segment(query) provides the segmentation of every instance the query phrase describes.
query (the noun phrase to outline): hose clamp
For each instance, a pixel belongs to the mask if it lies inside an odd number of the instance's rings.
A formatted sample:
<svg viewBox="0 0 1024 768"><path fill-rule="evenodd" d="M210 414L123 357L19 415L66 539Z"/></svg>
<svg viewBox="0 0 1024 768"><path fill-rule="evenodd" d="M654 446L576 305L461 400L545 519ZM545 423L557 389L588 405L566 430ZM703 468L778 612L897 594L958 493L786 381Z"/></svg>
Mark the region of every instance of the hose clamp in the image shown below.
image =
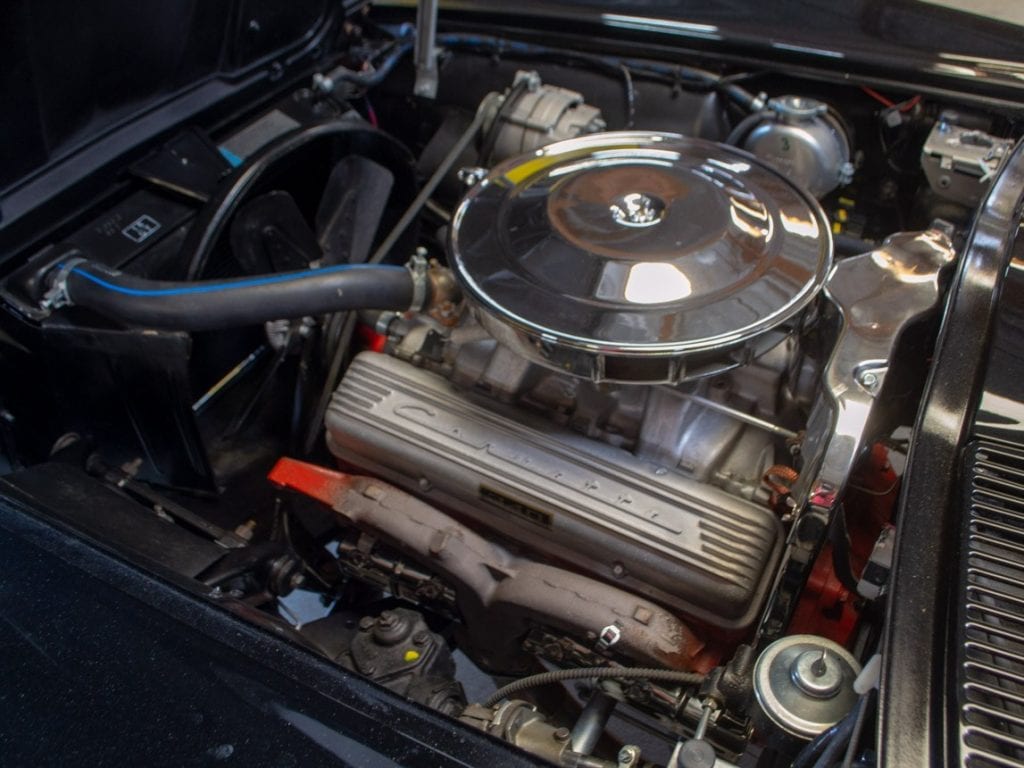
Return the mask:
<svg viewBox="0 0 1024 768"><path fill-rule="evenodd" d="M77 256L61 263L53 274L49 288L45 293L39 303L41 309L48 312L73 304L67 289L67 281L73 269L88 260Z"/></svg>
<svg viewBox="0 0 1024 768"><path fill-rule="evenodd" d="M413 279L413 297L408 311L419 312L424 308L428 299L430 283L428 274L429 268L429 263L426 257L426 249L419 247L406 265Z"/></svg>
<svg viewBox="0 0 1024 768"><path fill-rule="evenodd" d="M387 337L391 335L391 327L399 317L399 314L395 312L381 312L374 327L375 332L383 336Z"/></svg>

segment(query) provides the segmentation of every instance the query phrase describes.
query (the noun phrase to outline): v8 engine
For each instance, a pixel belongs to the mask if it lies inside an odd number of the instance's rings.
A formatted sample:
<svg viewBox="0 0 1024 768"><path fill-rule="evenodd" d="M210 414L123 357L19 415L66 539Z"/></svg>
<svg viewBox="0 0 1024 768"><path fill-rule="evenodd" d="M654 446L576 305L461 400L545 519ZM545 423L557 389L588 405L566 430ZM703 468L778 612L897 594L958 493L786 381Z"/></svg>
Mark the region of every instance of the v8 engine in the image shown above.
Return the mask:
<svg viewBox="0 0 1024 768"><path fill-rule="evenodd" d="M379 25L355 14L340 29L346 51L220 123L194 126L138 155L109 191L31 242L0 278L0 363L18 375L0 376L0 447L12 485L69 510L63 521L250 620L252 616L342 668L560 766L593 767L815 764L837 731L854 746L876 681L880 619L892 558L899 476L949 280L978 198L1011 151L1005 124L911 93L898 102L860 85L760 72L754 93L742 72L552 48L538 43L421 28L417 42L386 13Z"/></svg>

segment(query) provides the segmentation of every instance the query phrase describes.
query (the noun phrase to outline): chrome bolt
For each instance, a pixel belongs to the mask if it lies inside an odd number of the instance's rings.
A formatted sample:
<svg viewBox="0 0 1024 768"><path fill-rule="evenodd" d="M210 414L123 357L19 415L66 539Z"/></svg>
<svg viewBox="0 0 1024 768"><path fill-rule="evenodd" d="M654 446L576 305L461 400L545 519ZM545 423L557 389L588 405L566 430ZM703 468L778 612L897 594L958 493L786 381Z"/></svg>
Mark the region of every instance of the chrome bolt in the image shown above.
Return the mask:
<svg viewBox="0 0 1024 768"><path fill-rule="evenodd" d="M880 376L884 375L884 370L880 372L869 370L865 370L856 375L856 382L871 394L875 394L881 385L882 381Z"/></svg>
<svg viewBox="0 0 1024 768"><path fill-rule="evenodd" d="M487 169L480 167L469 167L460 169L457 173L458 179L467 187L471 187L476 185L485 179L488 173Z"/></svg>
<svg viewBox="0 0 1024 768"><path fill-rule="evenodd" d="M620 768L627 768L638 763L640 756L640 751L639 747L632 745L626 745L621 748L617 756L617 761Z"/></svg>

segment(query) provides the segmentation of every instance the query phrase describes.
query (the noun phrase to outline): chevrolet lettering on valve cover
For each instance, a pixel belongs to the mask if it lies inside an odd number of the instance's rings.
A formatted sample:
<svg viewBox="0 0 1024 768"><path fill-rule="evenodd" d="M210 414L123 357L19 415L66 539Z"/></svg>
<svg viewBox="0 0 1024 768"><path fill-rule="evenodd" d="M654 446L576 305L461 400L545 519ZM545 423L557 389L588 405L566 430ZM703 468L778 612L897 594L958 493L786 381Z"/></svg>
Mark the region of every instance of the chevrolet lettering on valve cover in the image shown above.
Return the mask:
<svg viewBox="0 0 1024 768"><path fill-rule="evenodd" d="M1024 51L1024 10L984 0L523 1L514 8L490 1L226 0L222 3L11 1L0 31L0 643L0 760L4 765L529 766L628 768L1024 766Z"/></svg>

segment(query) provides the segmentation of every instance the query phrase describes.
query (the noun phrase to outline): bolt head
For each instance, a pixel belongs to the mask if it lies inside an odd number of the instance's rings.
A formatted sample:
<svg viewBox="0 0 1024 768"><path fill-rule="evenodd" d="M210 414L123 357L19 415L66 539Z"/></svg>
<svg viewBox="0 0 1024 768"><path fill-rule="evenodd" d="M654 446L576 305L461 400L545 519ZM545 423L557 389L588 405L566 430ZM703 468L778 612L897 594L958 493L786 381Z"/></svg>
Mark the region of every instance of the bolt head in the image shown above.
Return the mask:
<svg viewBox="0 0 1024 768"><path fill-rule="evenodd" d="M628 765L632 765L638 756L638 748L632 745L626 745L620 749L617 759L620 764Z"/></svg>
<svg viewBox="0 0 1024 768"><path fill-rule="evenodd" d="M474 186L482 181L486 178L488 171L484 168L476 167L470 168L462 168L457 173L457 177L465 186L470 187Z"/></svg>
<svg viewBox="0 0 1024 768"><path fill-rule="evenodd" d="M554 731L553 736L557 741L562 742L568 741L571 735L569 729L565 727L560 727Z"/></svg>
<svg viewBox="0 0 1024 768"><path fill-rule="evenodd" d="M604 647L610 647L616 644L621 639L622 633L621 629L617 625L613 624L603 628L597 641Z"/></svg>

